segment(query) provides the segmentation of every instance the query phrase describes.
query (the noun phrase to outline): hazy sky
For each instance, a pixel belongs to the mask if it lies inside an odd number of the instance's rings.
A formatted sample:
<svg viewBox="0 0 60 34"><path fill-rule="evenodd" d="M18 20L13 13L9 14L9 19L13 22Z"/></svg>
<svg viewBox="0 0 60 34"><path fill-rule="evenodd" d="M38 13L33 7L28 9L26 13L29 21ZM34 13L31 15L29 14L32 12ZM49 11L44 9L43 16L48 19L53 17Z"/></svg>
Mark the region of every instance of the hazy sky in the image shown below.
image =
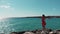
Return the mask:
<svg viewBox="0 0 60 34"><path fill-rule="evenodd" d="M59 15L60 17L60 0L0 0L0 17L15 17L28 16L41 16L42 14L49 15Z"/></svg>

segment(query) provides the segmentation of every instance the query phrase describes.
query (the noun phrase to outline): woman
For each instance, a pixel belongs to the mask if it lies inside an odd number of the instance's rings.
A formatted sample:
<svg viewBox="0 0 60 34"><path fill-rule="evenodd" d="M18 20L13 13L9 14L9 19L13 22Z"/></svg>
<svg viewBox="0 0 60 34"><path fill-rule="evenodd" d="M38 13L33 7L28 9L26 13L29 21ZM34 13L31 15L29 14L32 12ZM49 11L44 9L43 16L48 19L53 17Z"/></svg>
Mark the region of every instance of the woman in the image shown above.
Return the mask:
<svg viewBox="0 0 60 34"><path fill-rule="evenodd" d="M42 18L42 25L44 31L45 29L46 24L45 19L45 15L43 13Z"/></svg>

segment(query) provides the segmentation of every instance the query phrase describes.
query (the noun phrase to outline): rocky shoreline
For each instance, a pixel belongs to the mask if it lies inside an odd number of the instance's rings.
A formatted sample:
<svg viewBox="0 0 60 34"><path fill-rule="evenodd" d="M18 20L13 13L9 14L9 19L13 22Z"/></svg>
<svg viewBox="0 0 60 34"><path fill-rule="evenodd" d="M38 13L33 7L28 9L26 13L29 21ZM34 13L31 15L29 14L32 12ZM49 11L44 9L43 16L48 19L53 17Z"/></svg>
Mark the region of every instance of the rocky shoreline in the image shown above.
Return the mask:
<svg viewBox="0 0 60 34"><path fill-rule="evenodd" d="M46 29L44 30L40 30L28 31L16 32L12 32L9 34L60 34L60 30L54 30L50 29Z"/></svg>

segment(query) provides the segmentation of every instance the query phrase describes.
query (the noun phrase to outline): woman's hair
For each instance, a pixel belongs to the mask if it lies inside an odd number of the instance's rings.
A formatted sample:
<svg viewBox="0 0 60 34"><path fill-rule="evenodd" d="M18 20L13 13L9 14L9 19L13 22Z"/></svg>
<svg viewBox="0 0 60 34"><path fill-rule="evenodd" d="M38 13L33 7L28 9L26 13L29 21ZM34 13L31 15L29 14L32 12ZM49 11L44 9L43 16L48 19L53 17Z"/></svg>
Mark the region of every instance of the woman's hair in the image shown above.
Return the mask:
<svg viewBox="0 0 60 34"><path fill-rule="evenodd" d="M46 16L44 14L41 16Z"/></svg>

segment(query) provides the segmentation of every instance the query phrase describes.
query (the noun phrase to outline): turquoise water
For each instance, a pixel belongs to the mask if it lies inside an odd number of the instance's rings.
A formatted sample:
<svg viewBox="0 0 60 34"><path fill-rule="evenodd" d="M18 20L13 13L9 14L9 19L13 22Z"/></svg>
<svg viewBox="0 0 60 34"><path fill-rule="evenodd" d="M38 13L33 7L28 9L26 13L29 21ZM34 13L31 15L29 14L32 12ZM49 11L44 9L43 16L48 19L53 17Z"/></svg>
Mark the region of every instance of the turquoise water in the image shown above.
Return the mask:
<svg viewBox="0 0 60 34"><path fill-rule="evenodd" d="M9 19L4 19L0 20L0 32L3 32L7 34L7 33L15 31L17 32L21 31L34 30L38 29L42 29L42 24L41 26L42 21L41 23L41 18L7 18ZM54 30L60 29L60 18L46 18L46 28L50 28Z"/></svg>

